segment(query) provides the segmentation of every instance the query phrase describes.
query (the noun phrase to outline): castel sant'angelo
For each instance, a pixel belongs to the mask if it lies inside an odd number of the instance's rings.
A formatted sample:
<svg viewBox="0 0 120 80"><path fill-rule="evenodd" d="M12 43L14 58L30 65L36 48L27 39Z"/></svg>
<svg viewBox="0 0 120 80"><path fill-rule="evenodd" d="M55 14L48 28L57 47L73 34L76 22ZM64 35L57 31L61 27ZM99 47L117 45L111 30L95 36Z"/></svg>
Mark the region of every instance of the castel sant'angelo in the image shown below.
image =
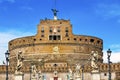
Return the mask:
<svg viewBox="0 0 120 80"><path fill-rule="evenodd" d="M16 80L16 74L22 74L22 80L95 80L95 78L94 79L94 75L98 76L98 79L96 79L97 80L108 80L108 65L107 63L103 63L103 51L102 53L103 47L103 40L97 37L84 35L77 35L73 34L72 29L73 26L71 25L70 20L58 19L57 16L57 11L56 9L52 9L54 15L54 19L49 19L41 20L37 27L37 34L33 36L29 36L15 39L9 41L9 50L10 56L9 60L10 62L8 68L8 79L11 80ZM110 64L111 68L110 70L111 76L111 80L120 80L120 63L112 63ZM0 80L5 80L6 76L6 66L1 64L0 69ZM93 52L97 53L97 59L95 64L97 64L95 68L95 74L93 70L93 69L91 65L92 59L92 53L95 53ZM19 62L19 57L20 57L22 56L21 60Z"/></svg>

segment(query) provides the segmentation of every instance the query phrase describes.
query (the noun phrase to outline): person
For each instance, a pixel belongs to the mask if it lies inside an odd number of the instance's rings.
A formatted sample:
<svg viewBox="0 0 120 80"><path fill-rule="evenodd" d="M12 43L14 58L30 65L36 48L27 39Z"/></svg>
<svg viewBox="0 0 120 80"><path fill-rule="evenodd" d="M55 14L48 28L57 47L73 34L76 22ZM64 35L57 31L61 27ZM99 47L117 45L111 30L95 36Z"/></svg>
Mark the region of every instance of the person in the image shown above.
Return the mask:
<svg viewBox="0 0 120 80"><path fill-rule="evenodd" d="M21 72L21 70L23 63L24 57L23 59L22 51L19 51L17 55L17 63L16 72Z"/></svg>

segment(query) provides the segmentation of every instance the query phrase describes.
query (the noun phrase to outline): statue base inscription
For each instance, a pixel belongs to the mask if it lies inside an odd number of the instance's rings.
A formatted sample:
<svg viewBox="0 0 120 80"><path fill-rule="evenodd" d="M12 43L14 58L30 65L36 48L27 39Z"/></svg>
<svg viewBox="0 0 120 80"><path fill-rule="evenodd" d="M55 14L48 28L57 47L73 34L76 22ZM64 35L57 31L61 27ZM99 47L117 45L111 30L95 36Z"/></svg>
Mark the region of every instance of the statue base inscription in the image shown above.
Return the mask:
<svg viewBox="0 0 120 80"><path fill-rule="evenodd" d="M35 77L30 80L37 80L37 78Z"/></svg>
<svg viewBox="0 0 120 80"><path fill-rule="evenodd" d="M76 80L82 80L80 76L76 76L75 79Z"/></svg>
<svg viewBox="0 0 120 80"><path fill-rule="evenodd" d="M92 71L91 76L92 74L92 79L90 80L100 80L100 75L99 71Z"/></svg>
<svg viewBox="0 0 120 80"><path fill-rule="evenodd" d="M81 78L77 78L74 80L81 80Z"/></svg>
<svg viewBox="0 0 120 80"><path fill-rule="evenodd" d="M15 80L24 80L24 74L15 74L14 77L15 75Z"/></svg>

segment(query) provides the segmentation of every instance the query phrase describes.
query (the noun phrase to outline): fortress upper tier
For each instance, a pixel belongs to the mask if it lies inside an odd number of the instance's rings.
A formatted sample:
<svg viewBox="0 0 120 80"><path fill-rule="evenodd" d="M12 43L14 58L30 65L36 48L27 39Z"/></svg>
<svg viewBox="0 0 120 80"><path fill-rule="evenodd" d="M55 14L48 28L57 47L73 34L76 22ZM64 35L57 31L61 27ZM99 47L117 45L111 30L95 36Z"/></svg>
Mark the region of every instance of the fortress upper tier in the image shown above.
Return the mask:
<svg viewBox="0 0 120 80"><path fill-rule="evenodd" d="M10 41L9 44L10 58L12 64L12 60L15 60L16 53L19 51L22 51L27 60L29 55L30 60L32 58L37 59L44 58L40 56L37 55L43 55L47 54L50 55L54 54L57 55L62 54L66 56L66 57L60 57L59 55L58 61L63 60L65 58L64 60L68 60L67 59L69 55L76 58L80 59L81 58L88 59L88 58L90 55L91 51L98 51L99 55L99 62L101 62L104 60L102 59L103 55L102 51L103 49L103 40L99 38L93 36L79 35L74 35L72 32L72 26L69 20L41 20L39 25L38 23L38 30L36 35L34 36L29 36L15 39Z"/></svg>

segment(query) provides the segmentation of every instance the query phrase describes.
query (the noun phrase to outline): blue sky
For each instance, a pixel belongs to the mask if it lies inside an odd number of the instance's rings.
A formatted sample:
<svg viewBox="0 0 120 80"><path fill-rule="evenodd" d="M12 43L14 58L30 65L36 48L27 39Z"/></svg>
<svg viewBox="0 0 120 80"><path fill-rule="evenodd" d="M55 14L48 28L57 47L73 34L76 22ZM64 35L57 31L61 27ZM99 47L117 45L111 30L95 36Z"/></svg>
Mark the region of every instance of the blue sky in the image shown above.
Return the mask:
<svg viewBox="0 0 120 80"><path fill-rule="evenodd" d="M4 54L7 49L8 41L15 38L19 37L35 35L37 31L37 24L39 24L40 20L43 19L47 18L49 19L53 19L53 14L51 10L51 9L57 7L55 8L59 10L58 14L58 18L61 19L70 19L71 23L73 26L73 32L74 34L78 34L94 36L98 37L102 39L103 39L104 43L103 47L105 48L103 49L104 55L104 61L107 61L106 50L111 47L112 53L111 61L116 62L120 62L120 58L119 60L120 54L120 35L119 37L120 31L120 0L56 0L56 4L55 5L55 0L0 0L0 60L1 58L0 62L1 64L4 59Z"/></svg>

